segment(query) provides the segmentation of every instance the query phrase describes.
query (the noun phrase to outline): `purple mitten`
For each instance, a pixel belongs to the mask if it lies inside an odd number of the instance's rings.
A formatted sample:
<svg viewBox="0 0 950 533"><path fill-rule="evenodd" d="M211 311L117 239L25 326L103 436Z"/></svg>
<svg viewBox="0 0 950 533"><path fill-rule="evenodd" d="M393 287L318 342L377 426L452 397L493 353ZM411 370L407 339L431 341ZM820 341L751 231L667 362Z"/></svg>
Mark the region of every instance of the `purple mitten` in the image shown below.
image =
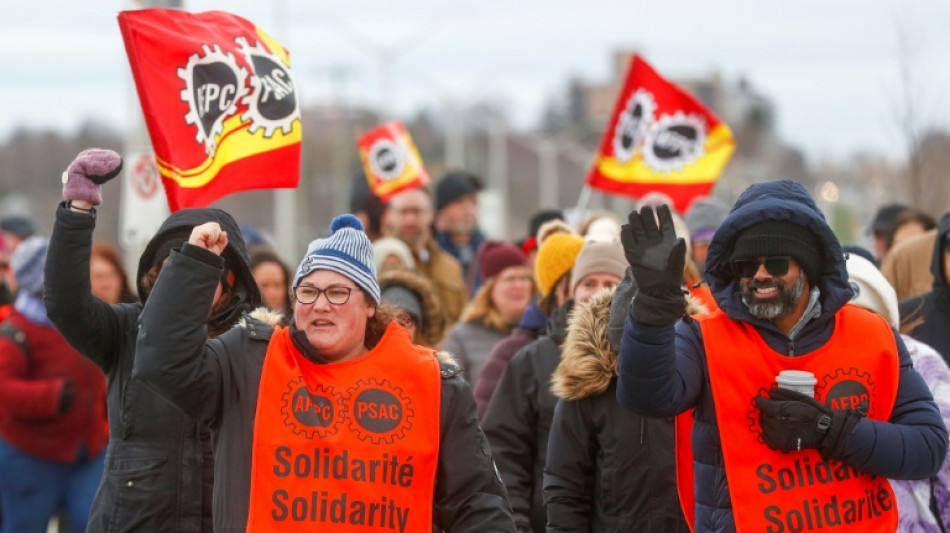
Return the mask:
<svg viewBox="0 0 950 533"><path fill-rule="evenodd" d="M84 200L98 206L102 202L101 191L101 184L115 177L122 170L122 159L115 151L103 149L87 149L78 154L63 174L63 198L67 200Z"/></svg>

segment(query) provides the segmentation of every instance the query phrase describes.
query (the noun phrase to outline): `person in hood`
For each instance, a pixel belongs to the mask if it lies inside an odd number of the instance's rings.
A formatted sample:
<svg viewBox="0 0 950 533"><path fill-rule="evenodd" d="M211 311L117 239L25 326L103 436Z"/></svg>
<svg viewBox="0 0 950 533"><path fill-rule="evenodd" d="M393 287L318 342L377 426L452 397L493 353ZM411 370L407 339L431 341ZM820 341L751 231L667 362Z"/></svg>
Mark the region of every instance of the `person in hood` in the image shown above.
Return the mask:
<svg viewBox="0 0 950 533"><path fill-rule="evenodd" d="M937 474L947 452L947 431L930 391L915 369L902 339L882 317L848 303L853 295L840 245L806 188L796 182L781 180L752 185L742 193L711 241L706 264L706 276L720 309L695 320L681 320L686 304L679 285L686 244L675 237L668 205L658 207L659 224L651 208L631 213L621 237L638 288L621 340L617 398L620 404L643 416L670 416L694 407L693 443L695 531L790 531L810 523L825 530L895 531L898 517L894 494L886 479L922 479ZM800 390L774 387L781 380L795 380Z"/></svg>
<svg viewBox="0 0 950 533"><path fill-rule="evenodd" d="M444 336L445 322L440 303L434 288L430 281L413 269L405 268L389 268L379 272L378 278L383 301L402 311L397 320L412 334L413 343L432 348L436 348Z"/></svg>
<svg viewBox="0 0 950 533"><path fill-rule="evenodd" d="M218 338L207 340L203 327L193 327L212 305L216 284L225 268L220 255L231 235L215 223L196 227L180 252L172 252L142 314L134 375L182 410L215 427L215 532L336 531L515 531L503 484L495 470L487 442L476 421L474 399L456 364L440 360L434 350L413 344L407 330L397 323L393 308L382 305L372 246L356 216L343 214L330 223L331 236L311 242L294 275L294 314L290 326L274 328L263 315L253 315ZM194 295L203 305L183 303L180 294Z"/></svg>
<svg viewBox="0 0 950 533"><path fill-rule="evenodd" d="M929 268L933 277L932 291L903 300L899 304L900 320L906 327L907 334L929 345L938 351L946 361L950 362L950 288L950 213L946 213L940 220Z"/></svg>
<svg viewBox="0 0 950 533"><path fill-rule="evenodd" d="M226 264L215 283L215 304L186 328L193 329L200 323L202 334L213 337L229 329L249 310L260 305L260 295L250 271L248 258L239 227L230 215L218 209L186 209L175 212L165 220L140 257L136 280L141 303L109 304L91 295L89 264L97 206L102 203L101 185L121 172L121 158L111 150L92 149L81 152L64 172L63 202L58 206L46 264L44 299L50 320L74 348L101 368L107 377L107 410L110 433L104 473L89 517L88 532L156 531L211 532L213 465L209 426L186 414L132 377L139 317L169 253L183 245L194 227L212 221L227 229L232 238L223 254ZM193 294L182 291L175 296L186 307L198 306Z"/></svg>
<svg viewBox="0 0 950 533"><path fill-rule="evenodd" d="M551 380L551 391L558 399L549 437L543 487L548 531L647 532L688 533L688 527L678 498L675 471L674 421L669 418L645 418L622 408L616 401L617 361L622 323L627 314L625 305L612 309L613 299L629 300L635 288L628 277L614 289L600 291L588 301L575 307L564 344L561 360ZM686 310L692 315L709 311L691 296Z"/></svg>
<svg viewBox="0 0 950 533"><path fill-rule="evenodd" d="M626 266L620 244L616 242L581 241L582 246L575 259L562 264L568 271L565 299L552 313L547 323L547 334L518 351L505 368L488 405L482 424L496 457L499 470L507 486L519 531L545 531L546 515L542 497L542 479L548 447L548 437L557 400L550 391L550 380L560 360L570 314L576 303L584 303L602 289L610 288L620 282ZM538 268L545 269L546 255L539 255ZM548 238L541 246L558 237L577 237L559 233ZM557 245L571 250L572 241L566 240Z"/></svg>
<svg viewBox="0 0 950 533"><path fill-rule="evenodd" d="M945 461L936 477L920 480L892 480L891 484L895 494L899 513L898 532L942 533L950 529L950 462ZM898 302L895 291L872 261L851 254L846 260L849 279L855 294L850 303L863 307L884 317L892 327L899 328ZM932 347L909 336L902 334L902 339L907 347L915 368L923 378L934 397L945 424L950 424L950 368L940 355Z"/></svg>

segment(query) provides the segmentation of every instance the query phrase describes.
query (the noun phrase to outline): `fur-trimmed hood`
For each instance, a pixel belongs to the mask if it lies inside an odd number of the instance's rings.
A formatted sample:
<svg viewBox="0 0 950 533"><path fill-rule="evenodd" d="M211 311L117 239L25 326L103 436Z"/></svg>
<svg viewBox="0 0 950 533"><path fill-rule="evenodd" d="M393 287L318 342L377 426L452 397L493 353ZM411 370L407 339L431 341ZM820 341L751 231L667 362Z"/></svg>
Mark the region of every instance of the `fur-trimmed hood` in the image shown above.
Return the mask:
<svg viewBox="0 0 950 533"><path fill-rule="evenodd" d="M562 348L561 361L554 373L551 382L551 391L557 397L573 400L604 393L618 373L618 354L610 349L607 332L614 289L606 289L597 293L586 302L576 305L568 321L567 335ZM691 296L687 296L687 312L691 315L706 313L708 309Z"/></svg>
<svg viewBox="0 0 950 533"><path fill-rule="evenodd" d="M432 283L416 271L402 268L391 268L383 271L379 274L378 279L381 292L392 286L402 286L420 296L423 310L423 324L419 332L418 343L433 347L438 346L445 332L445 317L438 296Z"/></svg>

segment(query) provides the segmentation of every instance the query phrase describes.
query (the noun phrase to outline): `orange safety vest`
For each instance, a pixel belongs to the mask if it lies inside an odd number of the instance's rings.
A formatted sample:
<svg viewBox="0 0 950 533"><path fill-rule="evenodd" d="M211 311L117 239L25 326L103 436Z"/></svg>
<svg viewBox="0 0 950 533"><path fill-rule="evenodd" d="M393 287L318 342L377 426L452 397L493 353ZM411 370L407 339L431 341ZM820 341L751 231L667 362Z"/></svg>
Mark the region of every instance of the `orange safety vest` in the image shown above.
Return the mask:
<svg viewBox="0 0 950 533"><path fill-rule="evenodd" d="M412 344L408 332L394 323L389 325L379 343L365 355L340 363L312 364L293 345L288 328L278 328L270 341L263 366L254 432L248 532L305 531L363 532L370 531L420 532L432 530L434 488L439 453L441 380L439 364L432 351Z"/></svg>
<svg viewBox="0 0 950 533"><path fill-rule="evenodd" d="M804 532L822 530L894 532L898 524L896 501L887 479L860 471L839 461L825 460L813 449L787 453L770 449L761 438L759 413L752 400L775 386L775 378L781 370L808 370L817 377L816 399L833 409L855 409L864 401L868 402L867 418L884 421L890 418L898 388L899 366L896 342L891 329L882 317L847 303L836 315L833 335L824 346L804 356L788 357L773 351L750 324L730 319L721 310L698 317L702 330L709 374L736 528L737 532Z"/></svg>

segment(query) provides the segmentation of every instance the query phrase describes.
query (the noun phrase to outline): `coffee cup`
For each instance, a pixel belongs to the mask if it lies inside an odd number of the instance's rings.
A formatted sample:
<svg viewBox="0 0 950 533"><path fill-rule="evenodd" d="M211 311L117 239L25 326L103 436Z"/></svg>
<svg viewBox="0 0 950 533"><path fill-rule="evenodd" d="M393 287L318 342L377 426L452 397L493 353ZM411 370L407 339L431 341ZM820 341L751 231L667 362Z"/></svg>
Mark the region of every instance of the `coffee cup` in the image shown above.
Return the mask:
<svg viewBox="0 0 950 533"><path fill-rule="evenodd" d="M782 370L776 378L776 382L779 388L783 388L797 391L810 397L814 397L814 390L817 380L812 372L797 370Z"/></svg>

